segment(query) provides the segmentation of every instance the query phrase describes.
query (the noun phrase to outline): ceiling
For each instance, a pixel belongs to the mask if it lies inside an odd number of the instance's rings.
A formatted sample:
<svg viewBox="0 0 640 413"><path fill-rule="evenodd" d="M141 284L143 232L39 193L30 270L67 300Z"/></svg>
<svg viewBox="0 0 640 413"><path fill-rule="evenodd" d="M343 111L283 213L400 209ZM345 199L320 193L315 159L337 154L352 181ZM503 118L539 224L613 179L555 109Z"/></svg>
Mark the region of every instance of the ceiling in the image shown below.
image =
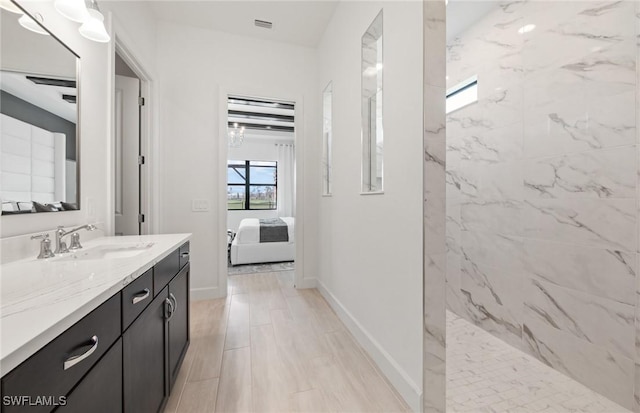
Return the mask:
<svg viewBox="0 0 640 413"><path fill-rule="evenodd" d="M492 11L499 7L499 1L493 0L449 0L447 7L447 22L446 26L447 34L447 44L459 34L463 32Z"/></svg>
<svg viewBox="0 0 640 413"><path fill-rule="evenodd" d="M314 0L280 1L263 0L257 1L149 1L148 3L158 19L175 23L275 41L310 47L314 47L318 44L331 17L337 4L335 0L318 1ZM254 26L254 19L268 21L274 23L271 30Z"/></svg>

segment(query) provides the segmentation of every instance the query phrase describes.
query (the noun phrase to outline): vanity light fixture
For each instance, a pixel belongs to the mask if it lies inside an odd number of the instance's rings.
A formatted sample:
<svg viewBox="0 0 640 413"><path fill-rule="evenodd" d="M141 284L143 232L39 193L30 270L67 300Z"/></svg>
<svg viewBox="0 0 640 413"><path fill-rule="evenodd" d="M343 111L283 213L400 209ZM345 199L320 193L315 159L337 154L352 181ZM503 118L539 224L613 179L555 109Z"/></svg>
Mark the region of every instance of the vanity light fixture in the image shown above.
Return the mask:
<svg viewBox="0 0 640 413"><path fill-rule="evenodd" d="M24 13L18 20L19 24L26 29L41 35L50 35L38 22L43 22L43 17L39 13L35 13L33 18Z"/></svg>
<svg viewBox="0 0 640 413"><path fill-rule="evenodd" d="M111 39L104 25L104 17L99 10L96 0L91 0L88 10L88 17L79 29L80 34L86 38L97 42L106 43Z"/></svg>
<svg viewBox="0 0 640 413"><path fill-rule="evenodd" d="M84 0L56 0L54 3L56 10L62 15L70 20L80 23L86 21L88 17L88 13L86 5Z"/></svg>
<svg viewBox="0 0 640 413"><path fill-rule="evenodd" d="M19 8L10 0L0 0L0 8L4 9L10 12L19 14L23 14L23 11Z"/></svg>

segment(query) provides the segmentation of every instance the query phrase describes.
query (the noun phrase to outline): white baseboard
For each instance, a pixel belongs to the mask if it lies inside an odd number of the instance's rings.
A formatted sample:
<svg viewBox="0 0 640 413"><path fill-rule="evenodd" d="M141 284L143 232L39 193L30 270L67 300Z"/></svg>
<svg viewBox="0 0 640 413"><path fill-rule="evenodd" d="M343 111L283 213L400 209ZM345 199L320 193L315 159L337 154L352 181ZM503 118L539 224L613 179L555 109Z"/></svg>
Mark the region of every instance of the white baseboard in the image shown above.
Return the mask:
<svg viewBox="0 0 640 413"><path fill-rule="evenodd" d="M353 316L345 307L326 287L320 280L316 280L317 288L321 294L330 305L352 334L367 353L409 406L415 412L421 412L422 388L417 385L394 359L386 351L375 339Z"/></svg>
<svg viewBox="0 0 640 413"><path fill-rule="evenodd" d="M317 284L317 279L315 278L304 278L299 282L301 283L296 284L296 288L304 289L315 288L316 288Z"/></svg>
<svg viewBox="0 0 640 413"><path fill-rule="evenodd" d="M203 288L190 288L190 299L193 301L206 300L211 299L222 298L226 296L226 291L223 295L221 289L217 287L207 287Z"/></svg>

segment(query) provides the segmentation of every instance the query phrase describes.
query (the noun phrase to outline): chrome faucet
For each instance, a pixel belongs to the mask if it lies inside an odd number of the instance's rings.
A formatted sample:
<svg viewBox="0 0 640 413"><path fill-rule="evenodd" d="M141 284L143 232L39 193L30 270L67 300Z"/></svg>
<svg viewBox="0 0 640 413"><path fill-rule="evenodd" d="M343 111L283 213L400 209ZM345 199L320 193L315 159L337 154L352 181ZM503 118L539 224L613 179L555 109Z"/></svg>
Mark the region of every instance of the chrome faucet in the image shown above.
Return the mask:
<svg viewBox="0 0 640 413"><path fill-rule="evenodd" d="M64 227L59 226L56 231L56 248L54 252L55 254L66 253L70 251L70 250L66 243L61 239L70 234L75 234L75 237L72 238L72 243L71 247L73 250L82 248L82 247L79 241L79 234L76 232L85 228L88 232L97 229L95 225L87 224L68 231L64 231Z"/></svg>

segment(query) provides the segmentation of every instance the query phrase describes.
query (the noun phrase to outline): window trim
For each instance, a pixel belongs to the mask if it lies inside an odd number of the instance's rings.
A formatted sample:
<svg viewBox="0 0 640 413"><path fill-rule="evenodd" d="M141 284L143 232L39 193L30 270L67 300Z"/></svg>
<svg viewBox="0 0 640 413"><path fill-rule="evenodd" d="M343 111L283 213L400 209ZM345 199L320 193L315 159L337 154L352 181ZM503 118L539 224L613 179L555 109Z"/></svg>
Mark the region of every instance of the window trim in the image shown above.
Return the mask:
<svg viewBox="0 0 640 413"><path fill-rule="evenodd" d="M244 207L240 209L230 209L229 204L227 199L227 211L273 211L278 209L278 194L277 190L278 186L278 161L269 161L245 160L244 164L240 163L231 163L227 162L227 171L231 168L235 168L237 167L244 168L246 176L245 179L245 183L230 183L227 178L227 188L231 186L236 187L244 187L245 189ZM268 187L274 187L276 198L273 208L251 208L250 196L251 194L251 187ZM250 167L274 168L276 173L275 180L275 184L259 184L251 183ZM251 162L272 162L276 165L272 166L256 165L251 165Z"/></svg>
<svg viewBox="0 0 640 413"><path fill-rule="evenodd" d="M478 88L479 86L478 81L478 77L479 76L475 75L471 77L447 90L445 100L447 100L452 97L461 93L473 87L476 87L476 95L474 100L466 103L454 109L450 110L446 110L446 114L449 114L461 109L478 101Z"/></svg>

